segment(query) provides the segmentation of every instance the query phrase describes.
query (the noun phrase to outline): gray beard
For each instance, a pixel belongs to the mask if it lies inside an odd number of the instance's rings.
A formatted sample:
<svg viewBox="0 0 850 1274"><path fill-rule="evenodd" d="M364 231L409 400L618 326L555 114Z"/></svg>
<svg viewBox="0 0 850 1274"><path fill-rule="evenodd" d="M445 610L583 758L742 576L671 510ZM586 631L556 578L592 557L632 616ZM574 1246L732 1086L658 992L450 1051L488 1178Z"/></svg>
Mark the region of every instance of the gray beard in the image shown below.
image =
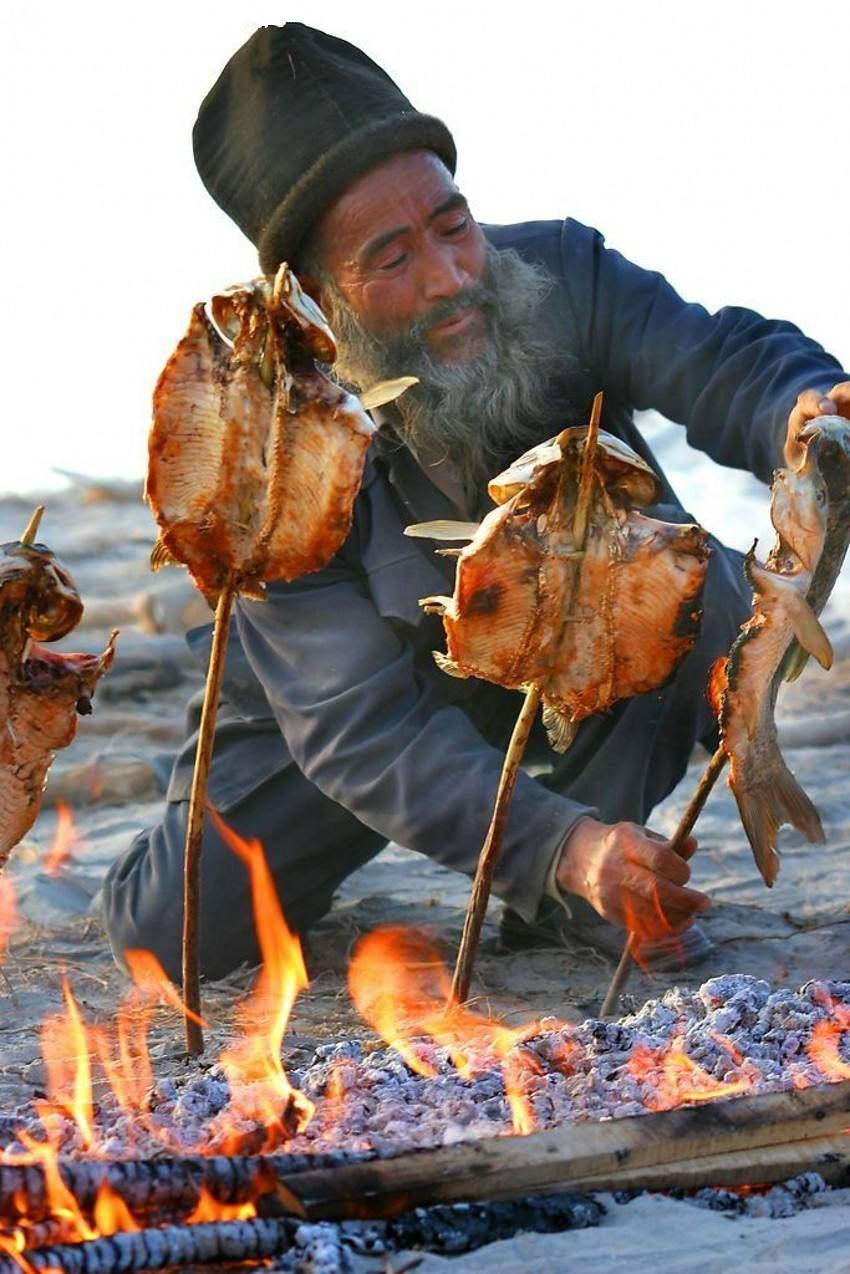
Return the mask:
<svg viewBox="0 0 850 1274"><path fill-rule="evenodd" d="M395 430L423 465L447 460L473 503L504 461L541 441L541 427L553 411L551 377L563 368L563 356L541 332L538 312L553 283L545 271L524 261L513 249L498 250L488 244L486 266L481 281L452 298L435 303L425 315L403 329L376 336L366 330L331 280L323 279L323 302L339 348L333 374L360 391L378 382L409 374L420 380L396 402ZM482 307L489 336L481 353L467 362L440 362L432 356L424 336L429 327L472 305Z"/></svg>

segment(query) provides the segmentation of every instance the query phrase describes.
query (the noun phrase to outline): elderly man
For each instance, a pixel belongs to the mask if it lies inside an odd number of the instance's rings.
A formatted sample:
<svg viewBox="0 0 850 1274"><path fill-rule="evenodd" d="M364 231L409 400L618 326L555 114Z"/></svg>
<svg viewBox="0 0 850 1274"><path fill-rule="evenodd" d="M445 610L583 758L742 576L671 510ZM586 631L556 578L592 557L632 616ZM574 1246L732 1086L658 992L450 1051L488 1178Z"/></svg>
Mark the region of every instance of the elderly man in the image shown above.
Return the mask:
<svg viewBox="0 0 850 1274"><path fill-rule="evenodd" d="M389 77L356 47L299 24L260 29L233 57L202 105L194 133L196 163L209 192L258 247L263 271L293 262L329 315L341 352L333 372L355 388L407 373L421 382L381 416L349 539L329 567L294 584L273 584L267 602L238 604L209 787L211 800L237 832L262 839L288 921L302 933L329 909L338 883L393 839L457 871L472 874L494 798L504 747L519 706L518 696L482 682L451 680L436 668L430 652L442 644L439 621L422 613L417 599L451 586L451 564L402 532L408 523L440 517L476 518L487 510L486 479L526 447L586 418L594 391L605 389L604 427L626 441L660 473L665 496L651 512L672 522L689 520L632 420L632 409L653 407L686 426L691 444L766 481L804 421L821 412L850 411L850 390L836 361L791 325L733 307L712 315L680 298L661 275L640 269L604 246L601 235L571 220L496 227L479 225L453 179L456 152L446 125L414 110ZM566 755L555 755L538 729L517 785L494 889L506 905L503 933L508 943L578 940L616 951L627 917L643 936L644 957L659 968L669 959L697 961L710 946L695 918L710 902L688 886L689 866L644 822L681 777L695 741L713 745L714 724L704 693L709 666L730 644L750 602L737 554L715 543L705 593L702 635L668 686L583 723ZM182 854L195 739L190 737L175 766L162 823L141 835L109 872L104 911L113 948L151 947L175 976L180 964ZM208 826L203 859L202 968L212 978L257 957L247 879L240 863ZM209 645L209 628L188 635L203 660Z"/></svg>

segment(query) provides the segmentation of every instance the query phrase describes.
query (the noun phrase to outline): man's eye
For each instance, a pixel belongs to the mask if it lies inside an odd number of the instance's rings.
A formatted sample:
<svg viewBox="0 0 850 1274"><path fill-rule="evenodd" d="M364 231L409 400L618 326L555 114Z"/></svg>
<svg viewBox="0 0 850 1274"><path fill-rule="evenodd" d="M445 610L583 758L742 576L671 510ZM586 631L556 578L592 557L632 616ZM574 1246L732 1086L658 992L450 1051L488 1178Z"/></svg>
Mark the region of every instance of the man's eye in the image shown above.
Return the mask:
<svg viewBox="0 0 850 1274"><path fill-rule="evenodd" d="M447 226L443 229L443 234L448 236L457 235L466 229L468 225L468 217L464 216L459 220Z"/></svg>
<svg viewBox="0 0 850 1274"><path fill-rule="evenodd" d="M378 267L382 271L394 269L402 265L406 261L407 253L400 253L389 260L381 262Z"/></svg>

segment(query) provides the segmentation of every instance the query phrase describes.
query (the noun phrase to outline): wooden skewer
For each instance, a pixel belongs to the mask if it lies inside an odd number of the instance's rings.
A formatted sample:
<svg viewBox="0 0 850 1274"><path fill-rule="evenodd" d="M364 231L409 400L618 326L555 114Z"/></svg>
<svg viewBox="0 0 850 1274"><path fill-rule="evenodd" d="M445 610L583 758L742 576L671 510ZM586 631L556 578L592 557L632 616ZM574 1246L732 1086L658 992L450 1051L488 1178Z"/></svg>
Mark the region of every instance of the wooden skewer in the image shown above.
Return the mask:
<svg viewBox="0 0 850 1274"><path fill-rule="evenodd" d="M204 1051L204 1041L201 1023L199 916L200 904L200 872L207 783L213 748L214 731L228 641L230 616L236 591L235 582L231 576L222 589L216 607L212 642L197 744L185 842L182 977L183 999L188 1012L185 1018L185 1037L188 1054L198 1056Z"/></svg>
<svg viewBox="0 0 850 1274"><path fill-rule="evenodd" d="M509 807L522 759L542 696L542 687L536 683L527 687L523 704L514 727L503 764L490 823L478 860L454 971L449 1004L463 1003L468 998L475 958L508 816ZM575 551L583 550L593 488L594 463L603 396L600 391L594 398L585 444L573 522ZM553 650L557 651L574 604L581 567L579 558L576 565L572 587L562 626Z"/></svg>
<svg viewBox="0 0 850 1274"><path fill-rule="evenodd" d="M671 840L671 847L676 853L680 853L685 842L692 831L710 793L727 761L727 753L722 744L716 750L708 764ZM600 1013L603 1018L613 1013L629 978L634 959L637 937L633 930L628 936L623 952L606 994Z"/></svg>
<svg viewBox="0 0 850 1274"><path fill-rule="evenodd" d="M40 523L46 507L42 505L37 507L34 511L19 541L22 546L29 546L33 544L37 535Z"/></svg>

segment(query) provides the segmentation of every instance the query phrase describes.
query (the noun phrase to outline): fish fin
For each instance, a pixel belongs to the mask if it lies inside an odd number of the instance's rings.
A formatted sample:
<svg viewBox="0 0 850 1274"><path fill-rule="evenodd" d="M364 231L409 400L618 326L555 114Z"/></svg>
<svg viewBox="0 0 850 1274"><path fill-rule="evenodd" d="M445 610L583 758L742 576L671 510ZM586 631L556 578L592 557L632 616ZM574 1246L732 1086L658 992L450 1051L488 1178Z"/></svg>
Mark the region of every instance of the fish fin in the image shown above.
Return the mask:
<svg viewBox="0 0 850 1274"><path fill-rule="evenodd" d="M376 384L359 396L364 409L369 410L380 407L394 401L413 385L418 383L418 378L414 376L404 376L397 378L380 382Z"/></svg>
<svg viewBox="0 0 850 1274"><path fill-rule="evenodd" d="M459 548L434 549L435 556L436 555L448 558L459 558L462 554L463 550Z"/></svg>
<svg viewBox="0 0 850 1274"><path fill-rule="evenodd" d="M429 538L442 541L472 540L478 532L479 527L478 523L439 519L434 521L412 524L404 528L404 535L413 538Z"/></svg>
<svg viewBox="0 0 850 1274"><path fill-rule="evenodd" d="M789 646L785 654L781 667L781 676L784 681L792 682L798 679L808 662L809 653L803 650L795 638Z"/></svg>
<svg viewBox="0 0 850 1274"><path fill-rule="evenodd" d="M462 669L456 661L439 651L435 650L431 652L434 660L439 669L451 677L458 679L469 679L469 674Z"/></svg>
<svg viewBox="0 0 850 1274"><path fill-rule="evenodd" d="M834 656L830 641L819 620L806 600L792 590L788 590L788 600L786 606L788 617L800 646L814 656L823 668L827 669L831 668Z"/></svg>
<svg viewBox="0 0 850 1274"><path fill-rule="evenodd" d="M790 823L812 843L824 843L825 837L817 810L778 754L762 773L763 777L755 788L739 790L738 785L730 781L744 828L751 845L756 863L767 886L772 887L779 870L779 857L776 847L777 832L783 824Z"/></svg>
<svg viewBox="0 0 850 1274"><path fill-rule="evenodd" d="M423 598L418 600L418 603L427 614L435 614L440 616L444 615L447 609L451 604L451 598L437 595Z"/></svg>
<svg viewBox="0 0 850 1274"><path fill-rule="evenodd" d="M168 565L183 565L173 555L166 546L162 538L158 538L150 554L150 566L152 571L156 572Z"/></svg>
<svg viewBox="0 0 850 1274"><path fill-rule="evenodd" d="M554 751L561 753L566 752L574 740L579 723L573 721L569 715L556 708L549 702L544 700L542 711L542 721L547 733L548 740Z"/></svg>

